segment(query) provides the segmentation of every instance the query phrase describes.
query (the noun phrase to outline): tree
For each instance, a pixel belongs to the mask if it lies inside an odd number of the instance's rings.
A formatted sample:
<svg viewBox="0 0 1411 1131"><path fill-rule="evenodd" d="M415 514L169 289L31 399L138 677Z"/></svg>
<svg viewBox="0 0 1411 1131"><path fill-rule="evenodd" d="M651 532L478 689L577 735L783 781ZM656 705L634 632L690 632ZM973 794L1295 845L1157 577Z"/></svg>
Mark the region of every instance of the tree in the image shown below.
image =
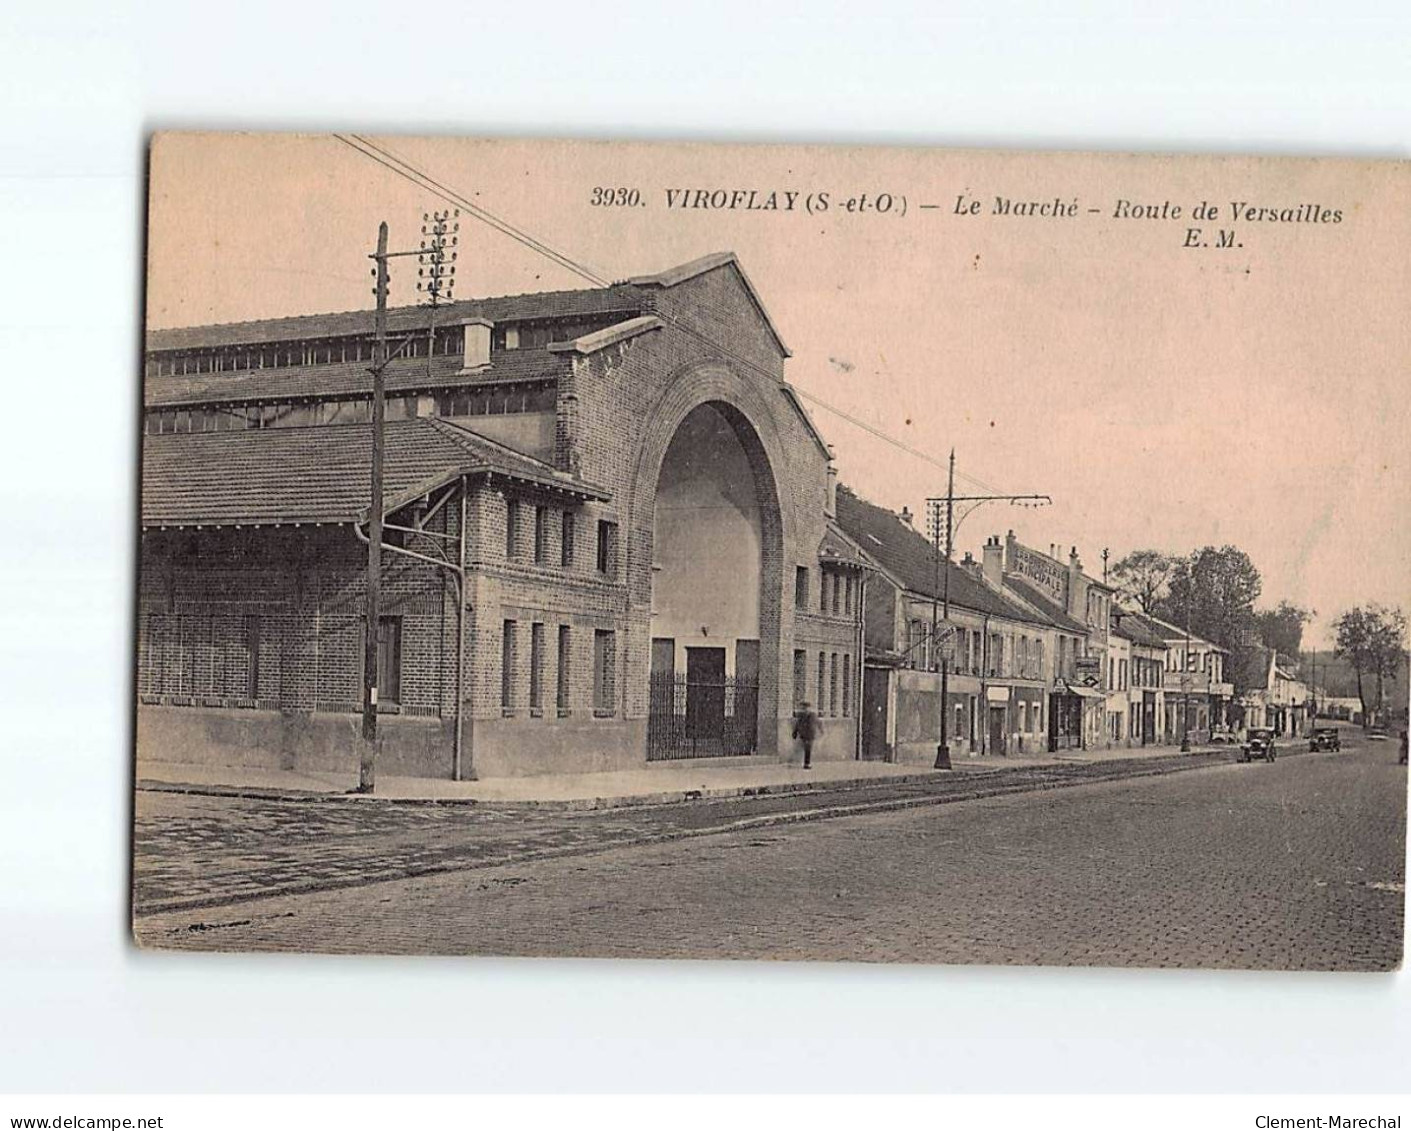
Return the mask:
<svg viewBox="0 0 1411 1131"><path fill-rule="evenodd" d="M1358 698L1362 705L1364 726L1369 725L1371 719L1364 678L1370 676L1376 680L1377 694L1375 709L1380 712L1384 707L1385 679L1396 677L1406 656L1407 617L1402 610L1372 603L1348 610L1333 623L1336 634L1335 654L1352 666L1356 675Z"/></svg>
<svg viewBox="0 0 1411 1131"><path fill-rule="evenodd" d="M1301 651L1301 643L1304 626L1312 619L1312 612L1284 600L1275 609L1258 611L1255 615L1255 623L1260 639L1265 646L1290 658L1297 657Z"/></svg>
<svg viewBox="0 0 1411 1131"><path fill-rule="evenodd" d="M1179 558L1150 548L1130 552L1116 563L1110 571L1110 579L1124 596L1138 605L1145 614L1154 614L1162 598L1166 595L1169 582Z"/></svg>
<svg viewBox="0 0 1411 1131"><path fill-rule="evenodd" d="M1208 546L1176 561L1164 596L1157 601L1157 615L1175 625L1185 626L1188 620L1191 632L1236 653L1247 650L1255 636L1254 604L1263 589L1261 576L1248 555L1231 544L1219 548Z"/></svg>

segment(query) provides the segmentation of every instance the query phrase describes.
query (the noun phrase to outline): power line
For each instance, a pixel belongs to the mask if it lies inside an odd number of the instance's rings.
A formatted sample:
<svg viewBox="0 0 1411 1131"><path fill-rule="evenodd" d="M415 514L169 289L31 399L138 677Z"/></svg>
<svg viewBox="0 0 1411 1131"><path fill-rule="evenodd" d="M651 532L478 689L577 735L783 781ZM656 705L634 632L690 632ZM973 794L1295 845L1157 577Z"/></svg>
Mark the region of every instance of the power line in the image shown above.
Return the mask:
<svg viewBox="0 0 1411 1131"><path fill-rule="evenodd" d="M362 135L353 134L353 138L363 145L381 154L412 174L440 190L458 196L462 205L479 219L524 243L540 253L600 286L610 286L610 281L591 268L471 201L451 187L438 181L429 174L387 148Z"/></svg>
<svg viewBox="0 0 1411 1131"><path fill-rule="evenodd" d="M475 218L597 286L606 287L612 283L590 268L470 201L462 194L432 177L396 154L361 135L334 134L335 138L401 177L444 200L462 207ZM947 463L896 438L802 389L791 386L801 397L906 453L938 468L947 469ZM739 363L774 381L778 380L777 375L720 343L668 316L673 326ZM972 475L956 470L956 476L988 492L999 494L999 489Z"/></svg>
<svg viewBox="0 0 1411 1131"><path fill-rule="evenodd" d="M333 134L335 138L352 149L420 188L446 202L459 206L476 219L515 240L558 265L585 279L596 286L610 286L609 281L566 255L559 252L470 201L457 191L441 184L395 155L356 135Z"/></svg>
<svg viewBox="0 0 1411 1131"><path fill-rule="evenodd" d="M798 395L880 439L915 457L940 468L948 469L948 464L917 448L913 447L872 425L796 386L790 386ZM668 318L674 327L722 353L739 363L758 372L774 381L778 379L776 375L718 342L673 318ZM956 471L956 477L963 479L992 494L1002 494L996 488L972 476Z"/></svg>

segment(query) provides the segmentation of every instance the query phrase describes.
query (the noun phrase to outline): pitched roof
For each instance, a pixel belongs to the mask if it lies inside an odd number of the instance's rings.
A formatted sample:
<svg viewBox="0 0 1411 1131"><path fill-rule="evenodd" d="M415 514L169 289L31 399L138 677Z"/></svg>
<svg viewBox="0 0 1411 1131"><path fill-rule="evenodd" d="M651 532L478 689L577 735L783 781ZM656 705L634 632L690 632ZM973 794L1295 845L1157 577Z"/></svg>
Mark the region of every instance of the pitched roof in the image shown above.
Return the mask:
<svg viewBox="0 0 1411 1131"><path fill-rule="evenodd" d="M1228 673L1230 679L1240 691L1269 689L1271 685L1271 674L1275 665L1276 657L1266 648L1258 644L1250 648L1241 650L1233 657L1231 666L1233 670Z"/></svg>
<svg viewBox="0 0 1411 1131"><path fill-rule="evenodd" d="M864 500L842 484L837 489L836 520L841 530L907 590L928 597L940 597L934 549L927 539L901 520L894 512ZM951 604L961 608L1007 619L1043 624L1036 615L991 589L964 569L952 563L949 567L949 596Z"/></svg>
<svg viewBox="0 0 1411 1131"><path fill-rule="evenodd" d="M708 254L654 275L637 276L627 280L630 285L645 288L670 288L724 266L732 267L782 355L787 358L792 354L769 315L757 291L733 251L723 251Z"/></svg>
<svg viewBox="0 0 1411 1131"><path fill-rule="evenodd" d="M628 317L651 311L652 296L631 284L615 284L607 287L479 298L439 305L436 315L437 325L451 325L474 317L494 321L522 321L618 313ZM147 351L196 349L373 334L375 313L372 309L314 314L264 320L152 330L146 334ZM429 325L430 307L418 305L391 308L388 312L388 331L393 334Z"/></svg>
<svg viewBox="0 0 1411 1131"><path fill-rule="evenodd" d="M368 361L149 378L144 383L144 403L150 407L263 401L302 398L371 395L372 379ZM555 379L569 370L568 360L546 348L496 351L489 365L470 371L463 370L461 356L439 356L431 359L402 357L390 362L385 372L387 392L398 393L463 386Z"/></svg>
<svg viewBox="0 0 1411 1131"><path fill-rule="evenodd" d="M1036 608L1043 617L1054 626L1069 632L1085 635L1089 630L1088 626L1068 615L1066 611L1054 601L1035 587L1013 574L1004 576L1005 587L1013 592L1026 603Z"/></svg>
<svg viewBox="0 0 1411 1131"><path fill-rule="evenodd" d="M1154 616L1142 614L1142 624L1168 642L1184 642L1188 636L1192 644L1196 644L1228 655L1230 651L1194 633L1188 633L1186 629Z"/></svg>
<svg viewBox="0 0 1411 1131"><path fill-rule="evenodd" d="M371 426L357 424L226 432L150 436L144 437L140 516L144 527L354 522L364 517L371 497ZM578 497L606 498L601 490L563 475L547 465L438 419L421 418L385 424L384 499L389 511L459 475L494 472Z"/></svg>
<svg viewBox="0 0 1411 1131"><path fill-rule="evenodd" d="M1126 610L1115 609L1113 615L1112 632L1116 635L1137 644L1152 648L1167 649L1167 641L1143 623L1140 615Z"/></svg>

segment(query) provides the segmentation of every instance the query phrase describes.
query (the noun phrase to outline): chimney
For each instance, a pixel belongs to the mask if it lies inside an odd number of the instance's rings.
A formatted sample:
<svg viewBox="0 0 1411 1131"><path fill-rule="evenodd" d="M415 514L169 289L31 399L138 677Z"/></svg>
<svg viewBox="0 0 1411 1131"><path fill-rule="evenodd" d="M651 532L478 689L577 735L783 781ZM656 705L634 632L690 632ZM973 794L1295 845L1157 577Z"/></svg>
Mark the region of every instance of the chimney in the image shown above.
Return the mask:
<svg viewBox="0 0 1411 1131"><path fill-rule="evenodd" d="M469 370L479 368L489 364L490 356L491 332L494 324L486 319L472 318L462 322L464 337L463 369Z"/></svg>
<svg viewBox="0 0 1411 1131"><path fill-rule="evenodd" d="M981 563L978 562L969 551L966 551L960 563L960 567L973 575L979 575L981 570Z"/></svg>
<svg viewBox="0 0 1411 1131"><path fill-rule="evenodd" d="M1007 532L1004 548L1004 563L1007 568L1014 569L1018 555L1019 544L1014 531L1012 529Z"/></svg>
<svg viewBox="0 0 1411 1131"><path fill-rule="evenodd" d="M1068 605L1067 614L1081 621L1086 618L1087 585L1081 579L1081 565L1076 546L1070 548L1068 563L1068 582L1067 589Z"/></svg>
<svg viewBox="0 0 1411 1131"><path fill-rule="evenodd" d="M1003 546L998 535L993 535L986 542L983 549L983 575L986 581L997 588L1003 587Z"/></svg>
<svg viewBox="0 0 1411 1131"><path fill-rule="evenodd" d="M826 491L825 514L830 518L836 518L837 510L837 497L838 475L836 464L834 460L834 451L831 444L828 448L829 457L826 470Z"/></svg>
<svg viewBox="0 0 1411 1131"><path fill-rule="evenodd" d="M899 515L901 521L910 527L914 527L914 517L908 508L904 506Z"/></svg>

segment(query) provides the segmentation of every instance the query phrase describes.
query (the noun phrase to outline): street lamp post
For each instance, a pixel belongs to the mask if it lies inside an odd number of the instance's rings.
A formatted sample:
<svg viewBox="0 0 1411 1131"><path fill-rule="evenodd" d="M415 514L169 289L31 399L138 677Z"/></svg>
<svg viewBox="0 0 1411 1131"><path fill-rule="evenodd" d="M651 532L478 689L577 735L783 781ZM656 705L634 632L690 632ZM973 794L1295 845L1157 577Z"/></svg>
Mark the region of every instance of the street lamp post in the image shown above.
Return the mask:
<svg viewBox="0 0 1411 1131"><path fill-rule="evenodd" d="M955 455L953 447L949 459L947 494L944 498L928 498L927 502L933 542L933 560L941 576L933 587L931 642L933 651L940 648L939 728L935 769L950 769L948 730L949 652L942 646L942 631L947 642L954 636L954 630L950 625L950 572L954 533L973 510L985 502L1004 501L1014 504L1022 503L1047 504L1052 502L1050 496L1039 494L1008 495L1002 494L959 496L954 495ZM945 509L945 548L943 573L940 564L941 531L938 511L943 504ZM954 507L957 502L969 502L971 506L958 521L953 521ZM942 630L937 615L937 593L939 589L944 611Z"/></svg>

